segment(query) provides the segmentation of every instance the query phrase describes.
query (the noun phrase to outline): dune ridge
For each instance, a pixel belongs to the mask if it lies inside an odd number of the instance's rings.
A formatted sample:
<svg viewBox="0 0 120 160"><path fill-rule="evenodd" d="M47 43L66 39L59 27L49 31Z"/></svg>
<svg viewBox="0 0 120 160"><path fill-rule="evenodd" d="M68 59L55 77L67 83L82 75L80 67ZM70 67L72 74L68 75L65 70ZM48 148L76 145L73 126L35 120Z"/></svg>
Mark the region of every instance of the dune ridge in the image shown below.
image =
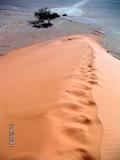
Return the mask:
<svg viewBox="0 0 120 160"><path fill-rule="evenodd" d="M103 136L101 151L101 159L104 160L114 160L112 159L119 160L120 158L119 150L120 146L120 140L119 136L120 130L120 115L119 117L120 109L119 111L120 102L120 61L108 53L95 41L89 37L87 40L89 44L93 47L96 54L95 64L96 68L97 68L96 73L98 76L98 81L99 85L95 85L93 88L92 94L94 98L98 108L99 114L99 116L102 122L103 128L104 133Z"/></svg>
<svg viewBox="0 0 120 160"><path fill-rule="evenodd" d="M3 91L0 97L2 103L1 112L5 115L2 119L4 126L4 130L1 124L0 128L2 131L2 136L4 135L0 149L0 159L5 160L45 160L49 159L54 160L61 160L59 159L68 160L100 160L102 156L100 156L102 136L102 124L98 117L97 106L92 96L92 90L94 85L98 85L96 72L95 59L95 54L93 49L82 36L70 36L72 37L67 37L57 40L45 45L37 45L18 50L11 53L0 58L0 65L1 67L0 72L2 85L0 85L1 90ZM8 125L12 121L15 125L15 145L13 148L9 147L8 140Z"/></svg>

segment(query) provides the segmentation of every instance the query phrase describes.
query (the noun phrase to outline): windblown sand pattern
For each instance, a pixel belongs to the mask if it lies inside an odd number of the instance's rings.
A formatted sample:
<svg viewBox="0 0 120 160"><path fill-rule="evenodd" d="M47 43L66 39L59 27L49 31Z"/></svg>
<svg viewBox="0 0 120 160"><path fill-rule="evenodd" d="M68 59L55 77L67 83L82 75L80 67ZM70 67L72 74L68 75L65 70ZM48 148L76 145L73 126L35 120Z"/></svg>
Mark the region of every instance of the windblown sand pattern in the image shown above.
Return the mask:
<svg viewBox="0 0 120 160"><path fill-rule="evenodd" d="M0 159L5 160L58 160L100 160L101 141L102 135L102 126L98 116L96 104L92 96L92 89L94 85L98 85L95 64L95 57L93 49L89 46L81 36L73 36L49 43L45 45L43 44L30 47L16 51L0 58L0 71L2 84L1 88L3 92L1 95L2 101L2 113L5 115L3 119L4 129L2 127L2 136L4 135L0 152ZM8 145L8 124L12 121L15 125L15 147L11 148Z"/></svg>
<svg viewBox="0 0 120 160"><path fill-rule="evenodd" d="M58 153L57 154L58 159L85 160L95 160L100 159L101 135L102 137L102 128L100 120L98 119L97 108L97 107L92 97L92 89L93 85L97 85L97 77L95 73L94 58L94 53L91 47L90 46L86 46L87 51L83 56L81 59L80 65L78 70L76 70L73 74L69 76L70 86L65 91L62 101L57 104L58 106L55 111L53 109L53 114L55 118L59 122L60 125L58 129L59 131L60 136L58 136L58 140L60 141L61 146L56 148ZM64 141L62 140L65 139Z"/></svg>

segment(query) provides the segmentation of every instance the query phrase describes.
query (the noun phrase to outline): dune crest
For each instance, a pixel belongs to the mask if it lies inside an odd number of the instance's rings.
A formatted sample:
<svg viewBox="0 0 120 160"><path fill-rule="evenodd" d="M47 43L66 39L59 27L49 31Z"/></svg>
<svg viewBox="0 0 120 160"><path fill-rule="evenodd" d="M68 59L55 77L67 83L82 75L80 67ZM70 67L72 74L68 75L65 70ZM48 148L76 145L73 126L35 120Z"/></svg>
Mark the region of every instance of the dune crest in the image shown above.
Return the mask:
<svg viewBox="0 0 120 160"><path fill-rule="evenodd" d="M13 160L49 160L47 159L56 160L64 159L62 160L97 160L101 159L100 155L102 135L102 125L98 117L97 106L92 96L92 90L94 85L98 85L96 72L95 59L95 54L93 49L82 36L74 36L70 37L66 37L46 44L40 44L15 51L0 58L0 66L1 82L0 88L3 92L0 95L0 100L2 104L0 109L3 115L2 122L3 120L4 130L1 124L0 128L2 131L2 141L0 153L0 159L4 160L8 159ZM9 147L9 141L8 126L10 122L13 122L15 126L14 131L15 138L14 147Z"/></svg>

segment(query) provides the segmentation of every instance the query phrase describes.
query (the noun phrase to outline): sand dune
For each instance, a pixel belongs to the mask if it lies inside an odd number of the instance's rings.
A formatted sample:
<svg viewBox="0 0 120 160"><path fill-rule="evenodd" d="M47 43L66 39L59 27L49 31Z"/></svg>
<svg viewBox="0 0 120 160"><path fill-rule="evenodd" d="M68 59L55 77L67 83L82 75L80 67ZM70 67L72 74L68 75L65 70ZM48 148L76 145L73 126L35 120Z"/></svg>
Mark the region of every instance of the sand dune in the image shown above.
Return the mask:
<svg viewBox="0 0 120 160"><path fill-rule="evenodd" d="M62 160L97 160L101 159L101 147L103 131L102 123L99 119L96 101L93 96L93 86L98 86L98 77L96 65L96 60L97 54L95 49L97 44L89 39L82 36L74 36L70 37L66 37L55 41L43 43L17 50L2 57L0 57L0 98L1 106L0 110L2 114L0 126L1 134L2 137L0 147L0 159L5 160ZM14 123L14 147L9 147L9 124ZM99 46L96 47L100 50Z"/></svg>
<svg viewBox="0 0 120 160"><path fill-rule="evenodd" d="M102 144L101 154L102 160L119 160L120 158L119 150L120 146L120 135L119 137L120 129L120 115L119 117L120 109L120 62L119 60L106 53L106 51L98 44L94 42L89 40L89 42L94 49L96 53L96 58L95 63L97 70L96 74L98 75L98 84L100 85L95 85L93 88L93 96L98 107L99 111L99 115L103 125L104 130L104 134ZM102 57L101 55L102 53Z"/></svg>

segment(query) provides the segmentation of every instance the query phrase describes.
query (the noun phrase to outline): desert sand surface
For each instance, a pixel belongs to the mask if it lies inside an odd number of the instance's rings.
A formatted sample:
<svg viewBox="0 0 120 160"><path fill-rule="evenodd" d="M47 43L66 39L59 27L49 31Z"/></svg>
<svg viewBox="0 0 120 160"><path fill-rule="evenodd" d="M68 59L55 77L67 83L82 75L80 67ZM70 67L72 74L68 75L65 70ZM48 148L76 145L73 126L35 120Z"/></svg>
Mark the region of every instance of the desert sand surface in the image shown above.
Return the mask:
<svg viewBox="0 0 120 160"><path fill-rule="evenodd" d="M97 105L100 119L101 119L103 126L104 135L103 137L101 154L103 160L119 160L120 158L119 150L120 148L120 135L119 137L120 129L120 60L117 59L113 57L109 54L106 54L106 51L101 47L97 44L93 43L91 43L93 41L88 41L90 42L93 47L94 44L94 49L97 54L95 62L95 67L96 65L97 70L96 74L98 75L98 83L99 85L94 86L93 89L93 96Z"/></svg>
<svg viewBox="0 0 120 160"><path fill-rule="evenodd" d="M118 138L113 137L109 131L109 127L114 133L115 129L114 126L116 122L119 123L119 119L116 114L120 110L116 108L119 106L120 84L120 78L119 74L120 63L111 56L107 54L105 50L92 39L84 36L74 35L76 36L65 37L54 41L37 44L36 45L14 51L4 56L0 57L0 104L1 102L0 112L2 113L0 125L1 137L2 137L0 147L0 160L58 160L94 160L107 159L110 153L111 153L109 141L112 142ZM10 123L14 123L14 144L11 148L9 145L9 127ZM116 124L116 133L119 128L118 124ZM110 118L113 118L111 123ZM115 114L117 118L114 119ZM112 151L115 152L114 148ZM114 146L116 147L116 142Z"/></svg>

